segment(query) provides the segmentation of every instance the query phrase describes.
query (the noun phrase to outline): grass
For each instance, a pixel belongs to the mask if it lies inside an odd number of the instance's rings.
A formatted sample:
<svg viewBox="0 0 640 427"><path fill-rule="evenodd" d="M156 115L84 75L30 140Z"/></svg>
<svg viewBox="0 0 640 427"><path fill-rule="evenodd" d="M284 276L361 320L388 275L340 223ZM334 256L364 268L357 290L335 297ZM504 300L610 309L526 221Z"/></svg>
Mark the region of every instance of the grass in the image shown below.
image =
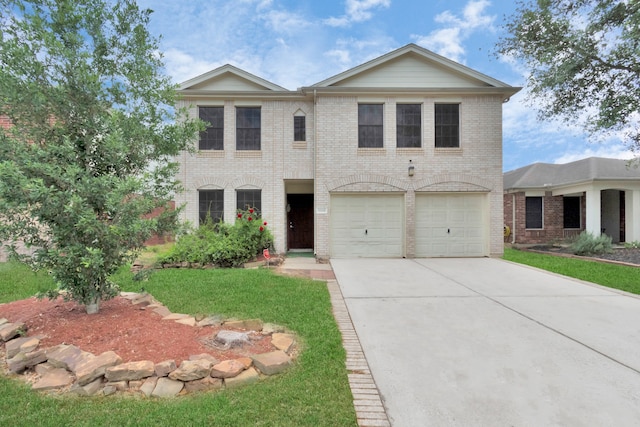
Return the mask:
<svg viewBox="0 0 640 427"><path fill-rule="evenodd" d="M551 255L541 254L518 250L505 247L503 259L535 267L556 273L586 281L636 294L640 294L640 268L603 263L594 261L562 257Z"/></svg>
<svg viewBox="0 0 640 427"><path fill-rule="evenodd" d="M356 426L356 419L345 366L345 356L340 334L332 314L328 291L324 282L279 276L265 269L249 270L183 270L159 270L145 282L133 282L131 273L123 270L114 279L125 291L138 291L143 287L175 312L195 314L222 314L228 317L255 318L283 325L295 331L301 340L303 349L293 368L284 373L243 388L191 395L168 400L116 397L94 397L90 398L50 396L33 392L23 382L0 376L0 425L83 426L110 425L132 426L145 425L168 426ZM50 284L47 277L36 275L13 263L0 265L0 303L27 297Z"/></svg>

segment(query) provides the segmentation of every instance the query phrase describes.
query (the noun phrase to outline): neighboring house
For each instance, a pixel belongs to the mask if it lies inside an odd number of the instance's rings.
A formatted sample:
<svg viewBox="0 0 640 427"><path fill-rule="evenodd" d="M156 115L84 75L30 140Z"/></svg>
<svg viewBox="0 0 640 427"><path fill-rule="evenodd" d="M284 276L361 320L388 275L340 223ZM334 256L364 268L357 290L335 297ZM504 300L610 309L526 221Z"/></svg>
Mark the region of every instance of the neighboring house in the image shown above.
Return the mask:
<svg viewBox="0 0 640 427"><path fill-rule="evenodd" d="M411 44L313 85L292 92L228 64L181 84L181 105L211 124L195 143L195 153L184 152L178 159L181 166L179 178L186 190L176 201L187 205L182 218L196 224L209 216L218 221L234 222L237 209L252 206L259 210L274 235L275 251L313 250L318 258L341 257L417 257L502 255L503 249L502 176L502 106L520 88L516 88Z"/></svg>
<svg viewBox="0 0 640 427"><path fill-rule="evenodd" d="M547 243L573 237L585 229L595 235L608 234L614 243L640 241L640 169L626 160L593 157L565 164L555 164L537 163L504 173L504 223L510 230L510 235L505 237L505 242L525 244Z"/></svg>

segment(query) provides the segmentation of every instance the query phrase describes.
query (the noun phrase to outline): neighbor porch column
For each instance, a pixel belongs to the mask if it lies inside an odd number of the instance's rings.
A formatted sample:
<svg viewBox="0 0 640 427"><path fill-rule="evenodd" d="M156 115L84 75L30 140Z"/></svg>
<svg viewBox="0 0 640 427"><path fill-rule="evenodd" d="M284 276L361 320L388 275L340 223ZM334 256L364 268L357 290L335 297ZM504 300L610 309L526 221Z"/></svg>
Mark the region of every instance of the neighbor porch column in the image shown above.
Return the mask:
<svg viewBox="0 0 640 427"><path fill-rule="evenodd" d="M590 189L585 192L586 196L586 231L591 233L595 236L600 236L602 232L601 229L601 191L598 189Z"/></svg>
<svg viewBox="0 0 640 427"><path fill-rule="evenodd" d="M640 190L634 190L632 191L625 191L625 242L636 242L640 241Z"/></svg>

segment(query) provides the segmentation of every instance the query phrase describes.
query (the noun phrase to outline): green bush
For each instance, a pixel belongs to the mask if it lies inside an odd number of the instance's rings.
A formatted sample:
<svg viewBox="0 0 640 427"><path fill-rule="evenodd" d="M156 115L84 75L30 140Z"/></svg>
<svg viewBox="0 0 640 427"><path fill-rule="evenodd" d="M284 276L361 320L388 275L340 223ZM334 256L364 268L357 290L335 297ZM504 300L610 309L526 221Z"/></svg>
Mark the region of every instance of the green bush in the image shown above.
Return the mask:
<svg viewBox="0 0 640 427"><path fill-rule="evenodd" d="M591 233L584 230L573 243L570 248L575 255L587 255L600 254L612 252L612 240L610 236L603 234L597 237Z"/></svg>
<svg viewBox="0 0 640 427"><path fill-rule="evenodd" d="M271 234L267 228L267 222L262 220L253 209L238 211L235 223L233 225L225 223L215 223L209 220L194 230L189 230L178 238L174 248L167 254L159 259L159 263L179 263L184 262L206 264L213 264L219 267L237 267L254 258L265 248L269 247L273 240Z"/></svg>
<svg viewBox="0 0 640 427"><path fill-rule="evenodd" d="M630 242L626 242L624 245L625 248L630 249L636 249L640 248L640 241L634 241Z"/></svg>

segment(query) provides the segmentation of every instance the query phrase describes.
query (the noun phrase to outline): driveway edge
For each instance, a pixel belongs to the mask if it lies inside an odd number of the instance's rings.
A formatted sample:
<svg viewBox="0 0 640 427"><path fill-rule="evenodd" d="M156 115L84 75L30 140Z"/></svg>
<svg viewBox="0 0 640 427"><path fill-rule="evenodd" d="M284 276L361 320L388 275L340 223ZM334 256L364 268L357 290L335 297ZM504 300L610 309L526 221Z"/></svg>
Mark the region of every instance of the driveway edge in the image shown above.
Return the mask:
<svg viewBox="0 0 640 427"><path fill-rule="evenodd" d="M346 366L355 410L359 427L391 427L391 425L377 387L370 371L368 363L365 357L358 337L355 331L340 288L336 280L328 280L327 284L333 309L333 313L342 336L343 345L346 351Z"/></svg>

